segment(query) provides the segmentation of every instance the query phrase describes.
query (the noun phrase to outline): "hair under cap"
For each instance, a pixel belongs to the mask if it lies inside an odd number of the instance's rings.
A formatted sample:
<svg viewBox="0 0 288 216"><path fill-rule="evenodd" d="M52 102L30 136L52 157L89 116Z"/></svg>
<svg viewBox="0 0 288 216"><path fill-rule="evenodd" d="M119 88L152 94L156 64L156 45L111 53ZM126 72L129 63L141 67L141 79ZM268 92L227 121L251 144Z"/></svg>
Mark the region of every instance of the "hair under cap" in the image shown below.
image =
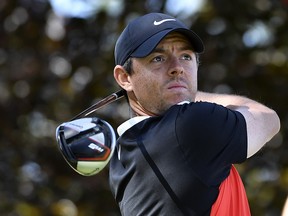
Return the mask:
<svg viewBox="0 0 288 216"><path fill-rule="evenodd" d="M204 52L204 46L202 41L198 35L194 32L185 26L182 22L171 16L165 14L159 13L150 13L143 16L137 18L129 23L123 31L117 41L114 52L116 65L122 65L126 62L129 57L137 57L139 58L144 57L150 54L164 37L172 31L181 33L187 37L193 47L195 52L200 53Z"/></svg>

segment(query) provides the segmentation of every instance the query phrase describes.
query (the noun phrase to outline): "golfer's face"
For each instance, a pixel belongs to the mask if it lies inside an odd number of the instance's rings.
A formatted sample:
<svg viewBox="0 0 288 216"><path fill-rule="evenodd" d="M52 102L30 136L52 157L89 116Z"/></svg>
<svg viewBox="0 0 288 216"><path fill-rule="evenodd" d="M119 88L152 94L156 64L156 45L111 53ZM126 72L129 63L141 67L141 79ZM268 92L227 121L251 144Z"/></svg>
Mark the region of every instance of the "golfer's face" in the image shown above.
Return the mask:
<svg viewBox="0 0 288 216"><path fill-rule="evenodd" d="M194 101L197 88L197 72L198 68L195 54L191 45L186 38L186 37L178 33L170 33L162 40L151 54L143 58L133 58L133 69L134 73L130 77L136 101L139 104L146 110L157 115L161 114L173 105L183 101Z"/></svg>

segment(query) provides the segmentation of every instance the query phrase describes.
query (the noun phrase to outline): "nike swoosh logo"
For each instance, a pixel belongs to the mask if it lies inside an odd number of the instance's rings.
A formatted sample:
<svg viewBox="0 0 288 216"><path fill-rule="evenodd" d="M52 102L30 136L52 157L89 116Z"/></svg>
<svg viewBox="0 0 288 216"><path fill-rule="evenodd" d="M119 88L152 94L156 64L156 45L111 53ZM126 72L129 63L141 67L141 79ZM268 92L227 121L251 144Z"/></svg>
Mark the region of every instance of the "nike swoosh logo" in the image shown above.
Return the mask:
<svg viewBox="0 0 288 216"><path fill-rule="evenodd" d="M170 21L176 21L176 19L164 19L160 21L154 21L154 24L155 26L160 25L165 22Z"/></svg>

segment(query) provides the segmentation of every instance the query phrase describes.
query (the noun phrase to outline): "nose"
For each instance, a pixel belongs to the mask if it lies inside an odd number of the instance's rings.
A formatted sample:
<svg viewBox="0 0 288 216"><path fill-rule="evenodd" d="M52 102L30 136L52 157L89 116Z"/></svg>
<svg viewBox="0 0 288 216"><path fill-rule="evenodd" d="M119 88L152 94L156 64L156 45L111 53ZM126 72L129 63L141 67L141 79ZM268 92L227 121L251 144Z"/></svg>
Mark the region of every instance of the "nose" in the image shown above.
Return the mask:
<svg viewBox="0 0 288 216"><path fill-rule="evenodd" d="M172 60L171 61L169 69L169 75L172 76L177 76L184 73L184 69L181 63L178 58L174 57L170 59Z"/></svg>

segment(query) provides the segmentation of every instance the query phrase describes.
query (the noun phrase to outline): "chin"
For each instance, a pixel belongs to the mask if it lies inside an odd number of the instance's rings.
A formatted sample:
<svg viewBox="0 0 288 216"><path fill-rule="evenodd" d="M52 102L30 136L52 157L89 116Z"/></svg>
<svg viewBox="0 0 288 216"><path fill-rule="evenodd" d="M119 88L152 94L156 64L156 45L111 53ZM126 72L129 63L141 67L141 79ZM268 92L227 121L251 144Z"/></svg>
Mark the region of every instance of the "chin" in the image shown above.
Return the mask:
<svg viewBox="0 0 288 216"><path fill-rule="evenodd" d="M186 101L190 102L190 100L186 99L181 100L183 99L178 100L180 99L172 101L170 102L172 103L167 104L167 109L174 105L176 105L182 102Z"/></svg>
<svg viewBox="0 0 288 216"><path fill-rule="evenodd" d="M182 103L180 102L186 101L190 102L193 100L191 99L193 98L184 96L180 96L176 98L175 97L174 104Z"/></svg>

